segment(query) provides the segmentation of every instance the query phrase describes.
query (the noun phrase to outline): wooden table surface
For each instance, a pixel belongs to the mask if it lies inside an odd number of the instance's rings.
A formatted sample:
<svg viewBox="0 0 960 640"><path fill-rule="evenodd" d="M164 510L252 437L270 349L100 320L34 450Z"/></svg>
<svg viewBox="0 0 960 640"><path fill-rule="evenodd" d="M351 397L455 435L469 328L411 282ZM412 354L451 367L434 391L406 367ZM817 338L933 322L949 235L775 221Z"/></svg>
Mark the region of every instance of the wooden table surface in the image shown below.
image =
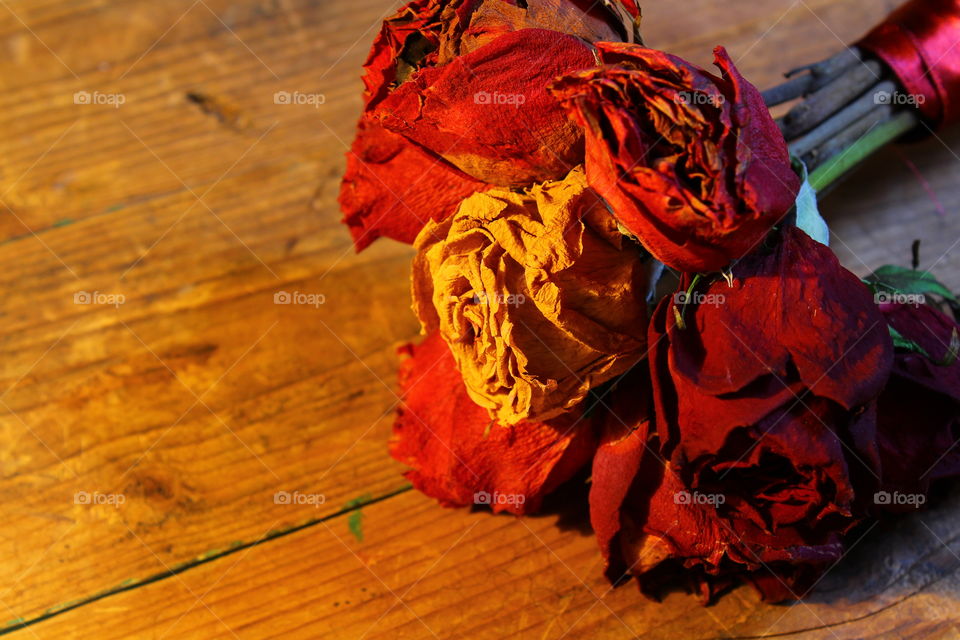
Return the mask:
<svg viewBox="0 0 960 640"><path fill-rule="evenodd" d="M0 0L0 279L4 291L0 308L0 632L15 638L664 638L960 638L960 498L949 498L919 516L880 524L868 532L805 604L767 606L742 587L705 609L692 597L676 593L660 604L643 601L632 585L609 589L592 535L568 508L525 520L443 509L411 490L385 449L395 405L395 347L418 334L408 297L409 248L386 240L355 256L334 199L360 104L360 67L380 20L400 4L384 0ZM912 239L922 239L922 265L960 289L960 131L947 131L920 144L885 150L821 203L843 263L861 275L886 262L908 264ZM898 3L894 0L687 0L647 3L644 26L647 43L709 65L713 45L724 44L753 83L769 87L785 69L831 54ZM323 296L322 306L274 304L277 292ZM324 96L323 104L277 104L281 91ZM274 499L277 492L301 492L300 505Z"/></svg>

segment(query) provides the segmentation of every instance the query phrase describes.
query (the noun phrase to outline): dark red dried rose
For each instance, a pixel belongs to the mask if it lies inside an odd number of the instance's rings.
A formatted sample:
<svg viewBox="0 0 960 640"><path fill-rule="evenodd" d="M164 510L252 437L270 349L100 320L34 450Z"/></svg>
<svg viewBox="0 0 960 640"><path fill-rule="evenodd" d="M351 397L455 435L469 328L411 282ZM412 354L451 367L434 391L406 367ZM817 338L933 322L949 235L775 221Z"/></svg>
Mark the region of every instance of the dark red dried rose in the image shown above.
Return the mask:
<svg viewBox="0 0 960 640"><path fill-rule="evenodd" d="M622 480L614 481L624 496L614 512L591 507L594 520L615 521L620 530L603 551L608 557L607 575L613 582L634 574L643 593L656 599L667 586L684 585L700 594L705 602L741 579L752 583L769 602L801 597L823 569L840 558L843 552L841 535L856 522L841 504L851 498L849 481L835 487L827 474L835 472L842 480L847 478L835 462L844 460L833 437L813 419L799 425L795 416L782 421L763 440L762 444L738 460L741 451L731 447L717 453L718 465L731 465L733 471L715 486L692 487L672 463L662 461L656 453L658 438L652 438L646 447L640 447L640 432L618 442L616 452L608 442L600 447L593 466L595 491L599 466L618 461L617 474L627 473L633 463L633 483L624 489ZM810 471L803 466L827 462L824 470ZM824 491L839 491L849 494L835 499ZM819 452L814 457L806 457L807 452Z"/></svg>
<svg viewBox="0 0 960 640"><path fill-rule="evenodd" d="M490 505L495 512L506 511L517 514L533 513L538 509L544 496L568 479L589 461L597 447L590 421L575 412L547 422L524 422L508 427L492 421L488 413L470 399L448 347L438 333L432 333L417 348L410 345L401 349L408 357L401 366L400 377L402 403L394 428L391 450L392 457L412 468L405 474L418 490L436 499L445 506Z"/></svg>
<svg viewBox="0 0 960 640"><path fill-rule="evenodd" d="M878 414L878 443L882 464L883 485L874 502L881 509L905 511L914 510L925 503L930 484L933 480L957 476L960 471L960 363L955 357L960 326L949 317L930 306L910 304L884 303L879 308L889 324L905 338L919 346L927 355L904 349L897 349L891 379L880 398Z"/></svg>
<svg viewBox="0 0 960 640"><path fill-rule="evenodd" d="M865 285L839 265L831 251L792 227L784 231L777 248L747 257L735 266L733 287L719 279L685 296L663 299L654 316L649 336L657 429L649 449L605 441L596 456L594 482L603 476L597 465L609 464L610 457L637 468L630 490L623 490L623 469L614 474L621 486L603 491L624 496L619 512L619 529L606 552L613 577L624 568L637 577L644 591L652 594L668 577L690 579L707 599L739 577L752 582L769 601L801 596L822 569L842 555L842 535L858 522L873 492L879 462L875 447L876 399L888 379L893 355L887 328ZM609 520L617 501L607 499L599 519Z"/></svg>
<svg viewBox="0 0 960 640"><path fill-rule="evenodd" d="M554 85L554 91L586 133L586 170L592 187L610 204L615 215L661 262L684 272L718 271L755 248L774 224L793 206L799 187L784 140L758 92L739 73L722 46L714 50L720 78L672 55L635 45L601 42L598 47L603 66L566 77Z"/></svg>

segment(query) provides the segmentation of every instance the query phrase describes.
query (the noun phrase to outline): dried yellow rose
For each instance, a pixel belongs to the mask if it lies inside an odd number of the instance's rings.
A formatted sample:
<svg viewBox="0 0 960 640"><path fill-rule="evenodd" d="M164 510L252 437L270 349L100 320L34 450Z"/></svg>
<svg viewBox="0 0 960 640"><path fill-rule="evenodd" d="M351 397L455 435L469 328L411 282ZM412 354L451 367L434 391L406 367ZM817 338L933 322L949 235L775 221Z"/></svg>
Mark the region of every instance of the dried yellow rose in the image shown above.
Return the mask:
<svg viewBox="0 0 960 640"><path fill-rule="evenodd" d="M582 170L577 168L563 180L543 183L520 193L498 188L465 198L454 215L441 222L429 222L415 241L417 252L413 267L413 307L426 333L437 329L452 351L471 398L503 424L511 425L523 420L546 420L579 405L590 389L623 373L644 357L646 340L645 271L639 247L623 236L601 200L589 188Z"/></svg>

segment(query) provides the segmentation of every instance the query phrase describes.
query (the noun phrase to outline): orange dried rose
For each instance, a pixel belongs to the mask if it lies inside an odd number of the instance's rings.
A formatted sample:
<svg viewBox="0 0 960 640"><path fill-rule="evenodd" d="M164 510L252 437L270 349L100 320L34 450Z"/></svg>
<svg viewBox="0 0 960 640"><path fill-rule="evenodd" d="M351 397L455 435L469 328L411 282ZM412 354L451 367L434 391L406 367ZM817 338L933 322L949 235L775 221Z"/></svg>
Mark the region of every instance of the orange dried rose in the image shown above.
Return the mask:
<svg viewBox="0 0 960 640"><path fill-rule="evenodd" d="M617 224L577 168L563 180L539 184L521 193L499 188L467 197L452 218L428 224L417 238L413 272L413 306L426 332L438 331L450 347L471 398L502 424L512 425L524 420L545 420L576 407L591 389L625 372L645 355L645 271L641 249L618 231Z"/></svg>

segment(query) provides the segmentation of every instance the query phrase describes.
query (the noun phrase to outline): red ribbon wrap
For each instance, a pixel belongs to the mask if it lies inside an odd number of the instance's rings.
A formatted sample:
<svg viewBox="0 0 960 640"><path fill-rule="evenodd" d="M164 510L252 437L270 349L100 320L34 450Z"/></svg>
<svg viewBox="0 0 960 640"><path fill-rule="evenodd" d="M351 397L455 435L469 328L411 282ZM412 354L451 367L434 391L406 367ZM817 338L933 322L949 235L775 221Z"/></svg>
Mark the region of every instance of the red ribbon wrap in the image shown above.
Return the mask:
<svg viewBox="0 0 960 640"><path fill-rule="evenodd" d="M869 32L857 45L881 59L890 67L906 91L913 96L924 96L915 101L922 114L937 128L960 119L960 0L910 0L888 16L886 20Z"/></svg>

